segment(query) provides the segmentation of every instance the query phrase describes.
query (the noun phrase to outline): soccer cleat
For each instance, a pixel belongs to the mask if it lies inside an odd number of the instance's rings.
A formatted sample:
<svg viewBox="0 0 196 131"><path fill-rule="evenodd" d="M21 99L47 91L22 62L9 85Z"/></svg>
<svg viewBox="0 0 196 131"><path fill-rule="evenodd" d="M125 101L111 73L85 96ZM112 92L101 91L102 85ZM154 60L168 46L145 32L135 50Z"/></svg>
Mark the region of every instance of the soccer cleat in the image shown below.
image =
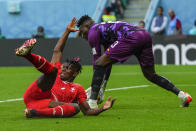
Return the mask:
<svg viewBox="0 0 196 131"><path fill-rule="evenodd" d="M32 118L31 114L29 109L25 109L24 112L24 116L25 114L26 118Z"/></svg>
<svg viewBox="0 0 196 131"><path fill-rule="evenodd" d="M101 104L104 100L104 97L105 87L101 87L101 88L98 95L97 100L97 104ZM89 100L91 95L91 87L89 87L89 88L85 90L85 91L87 95L87 100Z"/></svg>
<svg viewBox="0 0 196 131"><path fill-rule="evenodd" d="M88 103L91 109L95 109L98 108L97 101L98 100L95 100L89 99Z"/></svg>
<svg viewBox="0 0 196 131"><path fill-rule="evenodd" d="M100 104L103 102L104 98L104 94L105 88L101 87L100 92L99 90L99 94L97 100L98 100L97 103Z"/></svg>
<svg viewBox="0 0 196 131"><path fill-rule="evenodd" d="M17 47L15 54L16 52L16 55L20 56L24 56L28 54L28 52L29 54L32 48L33 48L36 43L36 39L28 39L30 40L26 40L22 46L18 48Z"/></svg>
<svg viewBox="0 0 196 131"><path fill-rule="evenodd" d="M35 109L27 109L27 107L24 111L24 116L25 114L26 118L31 118L35 116L36 116L37 112Z"/></svg>
<svg viewBox="0 0 196 131"><path fill-rule="evenodd" d="M103 102L104 98L104 91L101 87L99 94L97 98L97 104L101 104ZM85 91L87 95L87 101L90 99L91 95L91 87L89 87L89 88L85 90Z"/></svg>
<svg viewBox="0 0 196 131"><path fill-rule="evenodd" d="M92 109L98 108L97 101L98 100L92 100L90 99L91 95L91 87L89 87L89 88L85 90L85 91L87 95L87 100L90 107ZM99 96L98 97L99 99Z"/></svg>
<svg viewBox="0 0 196 131"><path fill-rule="evenodd" d="M91 94L91 87L89 87L89 88L85 90L87 97L87 102L90 98Z"/></svg>
<svg viewBox="0 0 196 131"><path fill-rule="evenodd" d="M101 87L99 93L97 101L98 99L98 102L96 103L101 104L104 100L104 94L107 82L107 80L104 80L101 85Z"/></svg>
<svg viewBox="0 0 196 131"><path fill-rule="evenodd" d="M178 96L181 101L181 107L188 107L191 101L192 101L192 98L188 93L181 91L180 92L178 95Z"/></svg>

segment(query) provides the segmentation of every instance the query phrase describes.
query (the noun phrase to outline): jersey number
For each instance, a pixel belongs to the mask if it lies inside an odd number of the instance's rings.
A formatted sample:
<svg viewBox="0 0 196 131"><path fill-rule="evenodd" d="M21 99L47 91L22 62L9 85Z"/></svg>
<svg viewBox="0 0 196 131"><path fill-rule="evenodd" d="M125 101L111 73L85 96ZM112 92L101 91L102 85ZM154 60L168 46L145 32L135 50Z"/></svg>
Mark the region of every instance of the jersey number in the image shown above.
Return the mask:
<svg viewBox="0 0 196 131"><path fill-rule="evenodd" d="M117 41L111 45L111 48L114 48L118 43L118 41Z"/></svg>
<svg viewBox="0 0 196 131"><path fill-rule="evenodd" d="M112 23L113 24L122 22L120 21L108 21L106 22L101 22L100 24Z"/></svg>

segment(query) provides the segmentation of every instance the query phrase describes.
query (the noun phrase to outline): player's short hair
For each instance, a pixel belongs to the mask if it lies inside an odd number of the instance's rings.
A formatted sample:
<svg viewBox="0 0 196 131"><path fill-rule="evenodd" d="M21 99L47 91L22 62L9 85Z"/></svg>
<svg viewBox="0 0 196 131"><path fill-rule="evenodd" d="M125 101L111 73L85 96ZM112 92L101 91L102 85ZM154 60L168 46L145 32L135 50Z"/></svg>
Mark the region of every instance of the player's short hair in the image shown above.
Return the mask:
<svg viewBox="0 0 196 131"><path fill-rule="evenodd" d="M80 19L79 19L77 23L77 27L79 27L87 21L90 20L92 20L92 18L87 15L82 16Z"/></svg>
<svg viewBox="0 0 196 131"><path fill-rule="evenodd" d="M68 59L64 62L67 63L72 66L72 67L76 69L76 72L81 73L82 69L82 65L79 63L80 59L79 57L74 57L76 58Z"/></svg>

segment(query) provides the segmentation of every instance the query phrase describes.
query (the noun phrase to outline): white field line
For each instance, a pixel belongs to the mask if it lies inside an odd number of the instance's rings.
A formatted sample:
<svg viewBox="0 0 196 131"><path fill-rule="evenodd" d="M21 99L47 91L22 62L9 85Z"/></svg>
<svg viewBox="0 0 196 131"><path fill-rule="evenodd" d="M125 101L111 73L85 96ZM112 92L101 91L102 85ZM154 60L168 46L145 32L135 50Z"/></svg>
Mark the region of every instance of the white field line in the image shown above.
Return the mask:
<svg viewBox="0 0 196 131"><path fill-rule="evenodd" d="M196 84L176 84L176 87L196 87Z"/></svg>
<svg viewBox="0 0 196 131"><path fill-rule="evenodd" d="M119 90L123 90L133 88L147 87L150 85L140 85L138 86L124 87L120 88L110 89L106 89L106 91ZM0 101L0 103L10 102L19 101L23 100L23 98L15 98L17 99L12 99L4 100Z"/></svg>
<svg viewBox="0 0 196 131"><path fill-rule="evenodd" d="M170 74L177 75L183 75L196 74L196 72L157 72L157 74L169 74L172 75ZM123 73L119 72L110 73L113 75L142 75L142 72L121 72Z"/></svg>
<svg viewBox="0 0 196 131"><path fill-rule="evenodd" d="M172 75L191 75L189 74L194 75L195 74L196 76L196 72L157 72L157 74ZM142 75L142 72L137 71L139 72L133 72L129 71L131 72L127 71L129 72L113 72L111 73L112 77L114 74L114 76L119 75L126 75L124 76L130 75L134 75L132 76L137 75ZM89 76L89 74L82 74L82 76Z"/></svg>
<svg viewBox="0 0 196 131"><path fill-rule="evenodd" d="M14 99L11 99L0 101L0 103L8 102L19 101L23 100L23 98L18 98Z"/></svg>
<svg viewBox="0 0 196 131"><path fill-rule="evenodd" d="M104 91L110 91L119 90L123 90L135 88L141 88L148 87L151 85L140 85L136 86L124 87L119 88L107 89ZM0 103L11 102L17 101L21 101L24 99L22 98L16 98L14 99L9 99L0 101ZM183 86L190 87L194 87L195 86L196 88L196 84L180 84L175 86L177 86L177 87L181 86L182 88Z"/></svg>
<svg viewBox="0 0 196 131"><path fill-rule="evenodd" d="M150 85L141 85L137 86L125 87L120 88L106 89L106 91L120 90L124 90L128 89L135 88L148 87Z"/></svg>

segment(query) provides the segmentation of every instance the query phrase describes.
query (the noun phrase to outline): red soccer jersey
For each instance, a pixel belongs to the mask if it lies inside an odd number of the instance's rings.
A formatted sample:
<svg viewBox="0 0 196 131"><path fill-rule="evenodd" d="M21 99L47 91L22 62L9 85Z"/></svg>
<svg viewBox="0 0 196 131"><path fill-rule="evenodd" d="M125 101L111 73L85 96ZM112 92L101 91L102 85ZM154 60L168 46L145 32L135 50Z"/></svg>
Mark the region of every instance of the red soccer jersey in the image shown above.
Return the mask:
<svg viewBox="0 0 196 131"><path fill-rule="evenodd" d="M61 63L59 62L57 63L55 63L55 65L58 69L58 73L56 79L56 80L51 90L52 95L54 100L56 101L68 103L80 103L86 100L87 97L84 89L81 85L73 83L67 82L65 82L61 80L59 74L60 76L61 70Z"/></svg>

